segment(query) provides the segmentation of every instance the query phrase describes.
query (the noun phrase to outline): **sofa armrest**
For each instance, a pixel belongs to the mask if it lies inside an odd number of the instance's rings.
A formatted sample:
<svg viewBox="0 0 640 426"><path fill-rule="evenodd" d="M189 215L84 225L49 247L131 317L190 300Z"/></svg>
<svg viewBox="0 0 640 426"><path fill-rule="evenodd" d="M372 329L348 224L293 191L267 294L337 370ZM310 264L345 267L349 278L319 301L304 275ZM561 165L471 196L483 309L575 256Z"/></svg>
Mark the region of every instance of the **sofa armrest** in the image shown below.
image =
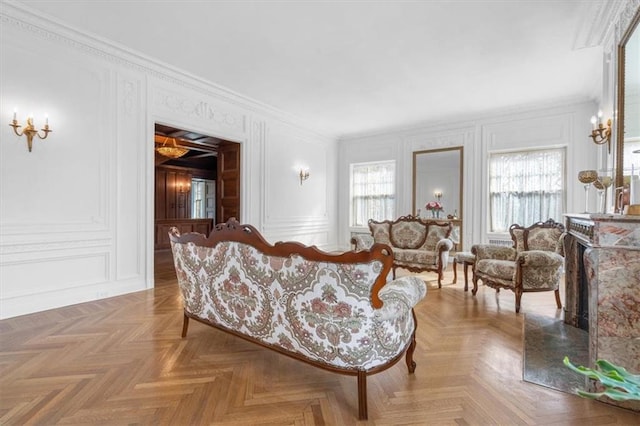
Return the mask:
<svg viewBox="0 0 640 426"><path fill-rule="evenodd" d="M405 276L389 282L379 291L378 295L384 304L376 313L376 317L380 320L386 320L397 317L399 313L408 312L421 300L426 296L427 290L426 286L423 280L415 276Z"/></svg>
<svg viewBox="0 0 640 426"><path fill-rule="evenodd" d="M517 257L517 261L520 265L528 267L558 267L564 264L564 258L557 253L553 252L538 250L531 250L520 252Z"/></svg>
<svg viewBox="0 0 640 426"><path fill-rule="evenodd" d="M358 251L367 250L371 248L374 244L374 240L373 236L366 234L355 234L351 239L351 243L355 245L355 250Z"/></svg>
<svg viewBox="0 0 640 426"><path fill-rule="evenodd" d="M476 257L476 260L488 259L499 260L505 260L514 261L516 257L517 253L515 249L511 247L502 246L487 244L477 244L472 246L471 251Z"/></svg>
<svg viewBox="0 0 640 426"><path fill-rule="evenodd" d="M444 238L444 239L439 240L437 244L436 245L436 252L440 252L443 251L448 252L452 250L454 246L454 245L453 241L448 238Z"/></svg>
<svg viewBox="0 0 640 426"><path fill-rule="evenodd" d="M567 232L564 232L560 237L557 242L555 252L559 254L560 256L564 257L565 255L565 241L567 234L568 236Z"/></svg>

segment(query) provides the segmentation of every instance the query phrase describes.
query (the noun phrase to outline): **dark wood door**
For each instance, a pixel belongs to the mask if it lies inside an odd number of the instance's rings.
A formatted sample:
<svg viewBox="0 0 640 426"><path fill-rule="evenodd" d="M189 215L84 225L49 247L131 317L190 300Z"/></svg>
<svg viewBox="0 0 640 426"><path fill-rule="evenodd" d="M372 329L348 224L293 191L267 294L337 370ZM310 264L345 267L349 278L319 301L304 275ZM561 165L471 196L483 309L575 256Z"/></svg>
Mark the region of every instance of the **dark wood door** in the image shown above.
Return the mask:
<svg viewBox="0 0 640 426"><path fill-rule="evenodd" d="M217 208L216 221L221 224L233 217L240 220L240 186L241 158L240 154L241 144L224 141L218 146L217 177Z"/></svg>

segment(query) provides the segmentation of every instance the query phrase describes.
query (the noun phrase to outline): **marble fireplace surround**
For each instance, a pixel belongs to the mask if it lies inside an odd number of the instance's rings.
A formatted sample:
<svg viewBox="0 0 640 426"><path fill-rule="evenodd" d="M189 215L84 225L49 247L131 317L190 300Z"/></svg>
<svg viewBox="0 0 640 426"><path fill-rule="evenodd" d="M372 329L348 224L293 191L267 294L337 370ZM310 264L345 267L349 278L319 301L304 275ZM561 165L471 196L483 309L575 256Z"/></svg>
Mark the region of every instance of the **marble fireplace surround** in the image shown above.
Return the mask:
<svg viewBox="0 0 640 426"><path fill-rule="evenodd" d="M565 323L578 328L580 305L579 294L581 286L587 286L588 302L589 367L594 367L596 359L605 359L622 366L634 374L640 374L640 216L611 215L565 214L568 235L565 241L566 268ZM605 402L640 411L640 401L622 402L611 401L607 398ZM596 390L595 382L587 381L588 388Z"/></svg>

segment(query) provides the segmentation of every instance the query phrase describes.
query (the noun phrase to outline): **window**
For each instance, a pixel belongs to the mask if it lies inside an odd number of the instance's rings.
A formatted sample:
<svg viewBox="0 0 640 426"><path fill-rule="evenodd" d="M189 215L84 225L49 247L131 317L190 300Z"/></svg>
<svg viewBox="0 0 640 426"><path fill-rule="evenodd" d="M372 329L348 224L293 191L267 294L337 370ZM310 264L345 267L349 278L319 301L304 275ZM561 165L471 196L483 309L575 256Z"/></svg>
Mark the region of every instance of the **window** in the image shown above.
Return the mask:
<svg viewBox="0 0 640 426"><path fill-rule="evenodd" d="M191 188L192 218L215 218L215 181L201 178L193 178L191 182Z"/></svg>
<svg viewBox="0 0 640 426"><path fill-rule="evenodd" d="M394 219L395 201L395 161L384 161L386 162L365 163L351 164L351 226L366 226L369 219L379 220L390 219Z"/></svg>
<svg viewBox="0 0 640 426"><path fill-rule="evenodd" d="M490 227L490 232L507 232L510 225L516 223L526 227L538 221L544 221L551 218L561 223L565 197L565 149L555 149L515 152L507 152L490 154L489 165Z"/></svg>
<svg viewBox="0 0 640 426"><path fill-rule="evenodd" d="M205 218L205 192L206 190L205 181L200 179L192 179L191 191L192 199L192 218Z"/></svg>

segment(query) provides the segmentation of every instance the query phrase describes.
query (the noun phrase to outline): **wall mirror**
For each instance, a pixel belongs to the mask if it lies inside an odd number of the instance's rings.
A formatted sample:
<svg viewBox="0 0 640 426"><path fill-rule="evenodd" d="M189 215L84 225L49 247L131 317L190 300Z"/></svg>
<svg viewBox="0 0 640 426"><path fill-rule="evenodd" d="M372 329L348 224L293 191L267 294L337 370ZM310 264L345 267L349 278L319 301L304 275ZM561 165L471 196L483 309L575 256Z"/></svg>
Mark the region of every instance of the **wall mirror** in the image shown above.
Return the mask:
<svg viewBox="0 0 640 426"><path fill-rule="evenodd" d="M618 46L618 59L617 80L618 85L617 100L618 116L616 138L616 164L615 187L619 188L628 185L633 177L636 188L635 192L640 193L640 156L640 30L637 25L640 20L640 10L638 10L630 21L623 33ZM631 201L636 204L640 203L640 199L636 199L632 197Z"/></svg>
<svg viewBox="0 0 640 426"><path fill-rule="evenodd" d="M454 234L452 239L457 246L457 251L462 248L462 236L463 188L462 181L463 159L463 147L446 148L413 152L413 203L412 210L414 215L429 219L437 215L439 220L454 220ZM425 206L432 201L438 201L442 206L442 211L438 212L427 210Z"/></svg>

